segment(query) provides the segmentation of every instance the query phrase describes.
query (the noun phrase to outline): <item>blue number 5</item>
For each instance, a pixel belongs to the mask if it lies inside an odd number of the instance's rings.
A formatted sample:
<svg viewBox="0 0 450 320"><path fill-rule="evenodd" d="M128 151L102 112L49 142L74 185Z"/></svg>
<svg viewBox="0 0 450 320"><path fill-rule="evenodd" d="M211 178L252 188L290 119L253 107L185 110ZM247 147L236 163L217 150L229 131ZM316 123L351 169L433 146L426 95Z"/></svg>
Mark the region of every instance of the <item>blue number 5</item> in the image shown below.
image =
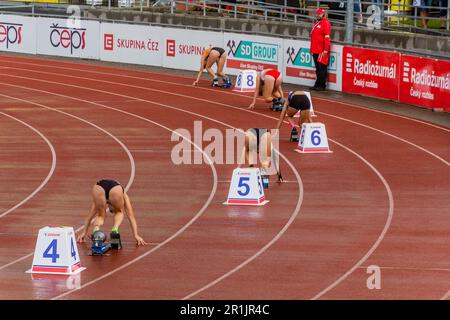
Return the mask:
<svg viewBox="0 0 450 320"><path fill-rule="evenodd" d="M239 188L244 187L245 190L243 192L240 190L238 190L238 194L241 196L246 196L250 192L250 188L248 184L245 182L247 182L251 179L248 177L240 177L238 185Z"/></svg>

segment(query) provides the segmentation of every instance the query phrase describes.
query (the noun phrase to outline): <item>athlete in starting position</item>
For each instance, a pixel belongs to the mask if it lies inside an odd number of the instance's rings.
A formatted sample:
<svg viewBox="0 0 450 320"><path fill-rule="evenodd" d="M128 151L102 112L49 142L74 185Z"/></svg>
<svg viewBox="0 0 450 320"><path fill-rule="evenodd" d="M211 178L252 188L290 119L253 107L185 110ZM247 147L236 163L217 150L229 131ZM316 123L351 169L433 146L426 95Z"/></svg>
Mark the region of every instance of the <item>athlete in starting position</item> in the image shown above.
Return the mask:
<svg viewBox="0 0 450 320"><path fill-rule="evenodd" d="M201 57L200 69L196 79L192 85L197 85L201 76L205 68L213 78L212 86L220 86L218 79L219 76L222 77L223 82L222 86L227 86L227 87L231 86L231 82L228 76L224 74L223 70L227 57L227 53L223 48L217 47L213 47L209 46L211 47L206 48L203 55ZM212 69L212 67L215 63L217 66L217 74Z"/></svg>
<svg viewBox="0 0 450 320"><path fill-rule="evenodd" d="M114 180L99 180L94 186L92 191L93 195L93 203L90 212L87 217L85 222L84 229L77 239L78 242L83 242L89 230L91 223L94 227L93 232L97 231L104 224L107 207L114 216L114 224L111 233L111 239L115 235L119 235L119 228L123 220L125 213L129 221L137 244L138 245L146 245L146 243L141 236L139 236L137 229L137 224L133 208L129 197L120 183Z"/></svg>
<svg viewBox="0 0 450 320"><path fill-rule="evenodd" d="M266 103L273 103L272 109L275 111L281 111L284 102L283 93L281 86L282 82L282 76L280 72L276 70L272 69L266 69L257 74L256 85L255 91L252 103L250 104L249 109L253 109L255 106L257 95L261 96L262 95Z"/></svg>
<svg viewBox="0 0 450 320"><path fill-rule="evenodd" d="M298 122L299 127L301 128L303 123L311 123L310 109L311 105L310 101L307 95L302 91L292 91L289 92L287 101L285 101L280 117L277 127L277 129L280 129L284 120L285 116L287 116L287 119L292 129L290 134L297 134L296 124L293 118L296 113L300 110L300 116Z"/></svg>

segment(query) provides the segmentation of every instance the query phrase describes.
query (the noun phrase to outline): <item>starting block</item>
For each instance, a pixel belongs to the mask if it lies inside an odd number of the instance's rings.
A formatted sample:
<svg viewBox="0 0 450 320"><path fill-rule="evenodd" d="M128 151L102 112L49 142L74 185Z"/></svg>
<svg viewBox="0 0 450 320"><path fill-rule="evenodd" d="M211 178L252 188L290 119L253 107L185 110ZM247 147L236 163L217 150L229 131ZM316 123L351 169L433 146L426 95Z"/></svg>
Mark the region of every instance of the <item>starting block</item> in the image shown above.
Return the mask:
<svg viewBox="0 0 450 320"><path fill-rule="evenodd" d="M239 74L236 79L235 88L234 86L233 91L244 92L253 92L256 90L256 86L257 72L254 70L241 70Z"/></svg>
<svg viewBox="0 0 450 320"><path fill-rule="evenodd" d="M40 228L37 240L32 264L32 268L26 271L28 273L55 274L72 275L77 274L86 269L86 268L81 267L80 258L76 242L74 229L71 227L48 227Z"/></svg>
<svg viewBox="0 0 450 320"><path fill-rule="evenodd" d="M297 147L295 151L302 153L332 153L329 148L327 136L325 126L323 123L303 123L302 128L300 136L300 140Z"/></svg>
<svg viewBox="0 0 450 320"><path fill-rule="evenodd" d="M298 131L295 127L293 128L292 128L290 137L290 141L293 142L298 142L299 140L299 136Z"/></svg>
<svg viewBox="0 0 450 320"><path fill-rule="evenodd" d="M111 232L110 237L111 235L111 245L112 249L116 249L117 250L122 249L121 239L120 237L120 233Z"/></svg>
<svg viewBox="0 0 450 320"><path fill-rule="evenodd" d="M91 252L93 256L101 255L105 255L104 254L111 249L111 244L109 244L105 243L106 239L106 234L102 231L98 230L93 233L92 237L92 241Z"/></svg>
<svg viewBox="0 0 450 320"><path fill-rule="evenodd" d="M263 181L260 170L259 168L235 168L233 172L227 200L224 204L229 205L251 205L262 206L269 202L269 201L265 199Z"/></svg>
<svg viewBox="0 0 450 320"><path fill-rule="evenodd" d="M261 169L260 172L261 172L261 176L263 187L264 189L268 189L269 187L269 175L267 174L265 169Z"/></svg>

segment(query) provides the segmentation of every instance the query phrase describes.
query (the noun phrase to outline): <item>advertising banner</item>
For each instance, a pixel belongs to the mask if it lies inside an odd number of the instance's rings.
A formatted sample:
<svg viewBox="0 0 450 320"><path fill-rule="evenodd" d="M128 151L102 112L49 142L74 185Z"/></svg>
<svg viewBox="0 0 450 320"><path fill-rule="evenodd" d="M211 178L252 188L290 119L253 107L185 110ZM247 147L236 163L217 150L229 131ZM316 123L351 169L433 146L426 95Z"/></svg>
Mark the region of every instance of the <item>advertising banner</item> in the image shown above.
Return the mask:
<svg viewBox="0 0 450 320"><path fill-rule="evenodd" d="M124 24L101 23L100 28L100 60L129 63L157 66L162 66L162 28L158 27Z"/></svg>
<svg viewBox="0 0 450 320"><path fill-rule="evenodd" d="M312 56L309 51L310 45L310 41L292 40L285 39L283 47L283 72L285 82L308 86L313 86L316 78L314 61ZM342 90L342 56L343 46L337 45L331 45L329 57L327 87L330 89L340 91Z"/></svg>
<svg viewBox="0 0 450 320"><path fill-rule="evenodd" d="M37 53L40 54L61 56L94 59L99 59L100 35L100 26L99 22L93 21L76 20L68 19L44 18L40 17L37 20Z"/></svg>
<svg viewBox="0 0 450 320"><path fill-rule="evenodd" d="M163 67L178 69L199 71L200 67L200 62L201 56L206 48L209 46L216 47L222 47L223 39L223 33L219 32L215 32L167 28L162 28L163 36L163 55Z"/></svg>
<svg viewBox="0 0 450 320"><path fill-rule="evenodd" d="M261 71L264 69L274 69L282 71L282 62L283 56L281 52L283 47L283 40L278 38L265 37L242 34L224 33L223 48L228 52L228 57L226 64L225 73L236 75L243 69Z"/></svg>
<svg viewBox="0 0 450 320"><path fill-rule="evenodd" d="M406 55L401 55L401 64L400 93L399 98L401 102L429 108L441 108L450 112L450 61L446 61Z"/></svg>
<svg viewBox="0 0 450 320"><path fill-rule="evenodd" d="M343 61L342 91L394 100L398 100L400 68L400 53L349 47L343 47Z"/></svg>
<svg viewBox="0 0 450 320"><path fill-rule="evenodd" d="M18 52L32 54L36 54L36 22L35 18L29 17L10 15L0 15L0 50L5 51Z"/></svg>

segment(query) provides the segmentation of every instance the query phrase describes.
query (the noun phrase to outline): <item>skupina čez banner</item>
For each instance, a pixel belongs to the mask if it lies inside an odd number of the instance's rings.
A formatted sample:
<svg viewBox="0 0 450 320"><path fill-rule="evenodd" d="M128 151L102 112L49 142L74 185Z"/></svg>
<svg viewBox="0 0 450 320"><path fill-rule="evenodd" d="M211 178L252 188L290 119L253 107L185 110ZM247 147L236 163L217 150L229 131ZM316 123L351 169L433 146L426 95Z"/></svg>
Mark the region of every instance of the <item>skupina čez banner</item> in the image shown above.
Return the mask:
<svg viewBox="0 0 450 320"><path fill-rule="evenodd" d="M277 38L264 37L240 34L224 33L224 43L223 48L227 51L228 55L225 72L236 75L241 70L252 70L261 71L265 69L275 69L281 71L282 69L282 56L279 51L282 49L282 40Z"/></svg>

